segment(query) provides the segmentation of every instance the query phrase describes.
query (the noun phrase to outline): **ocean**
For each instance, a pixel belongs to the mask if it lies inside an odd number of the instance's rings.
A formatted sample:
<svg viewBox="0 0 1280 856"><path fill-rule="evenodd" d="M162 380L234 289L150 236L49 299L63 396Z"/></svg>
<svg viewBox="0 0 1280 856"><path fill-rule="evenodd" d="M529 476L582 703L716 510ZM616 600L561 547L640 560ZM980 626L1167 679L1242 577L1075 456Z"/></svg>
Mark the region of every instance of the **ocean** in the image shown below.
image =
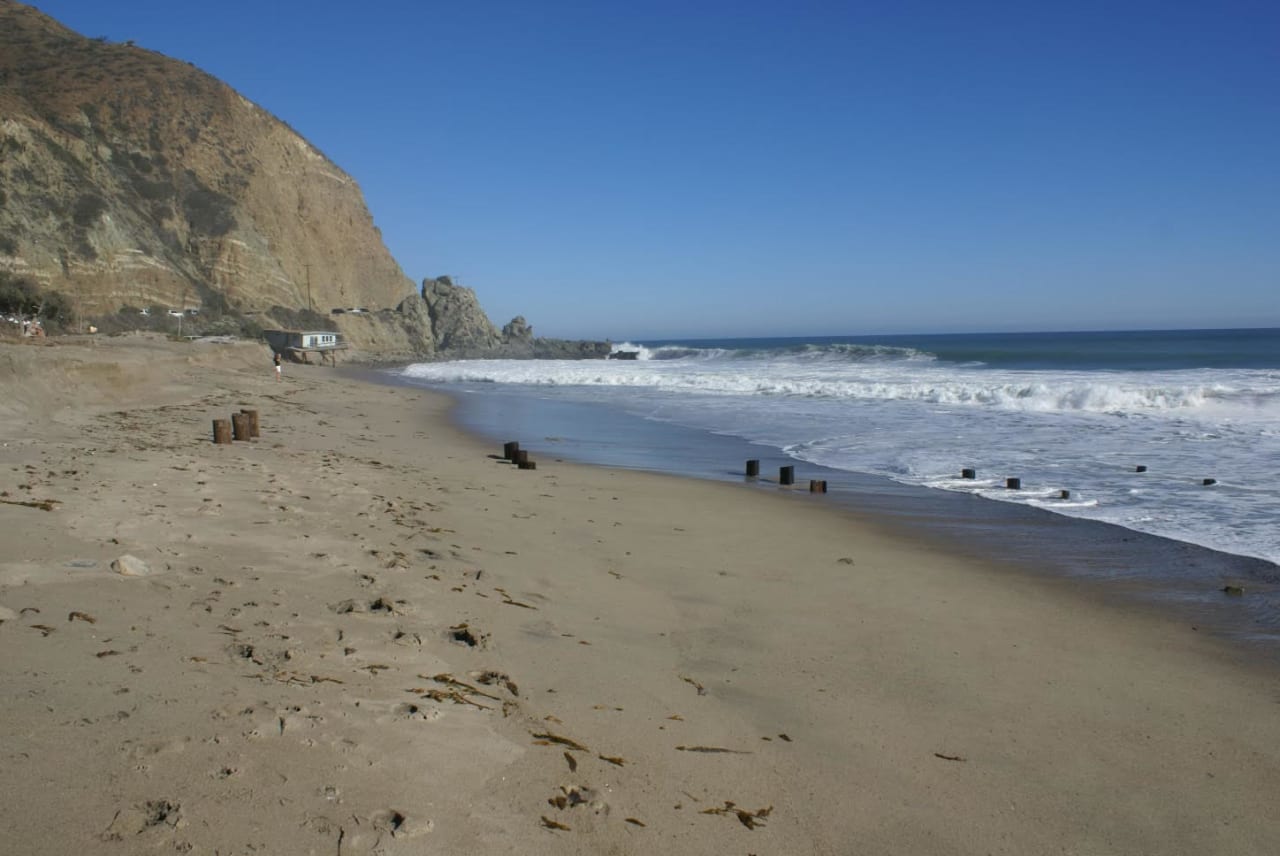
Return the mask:
<svg viewBox="0 0 1280 856"><path fill-rule="evenodd" d="M481 434L582 461L713 478L740 479L746 457L762 459L762 474L776 479L775 465L795 465L798 479L822 478L857 505L964 530L963 538L997 542L988 549L1034 559L1064 548L1081 555L1051 561L1068 572L1139 581L1158 598L1212 603L1225 584L1247 585L1261 597L1245 608L1251 633L1280 637L1280 329L815 337L625 342L613 348L634 358L603 361L463 361L416 364L396 369L396 381L439 388L458 397L460 422ZM1058 546L1045 543L1048 520L1108 523L1109 528L1062 528ZM1161 562L1115 556L1136 542ZM1177 560L1177 545L1202 546L1195 561ZM1170 541L1164 549L1133 538L1139 535Z"/></svg>

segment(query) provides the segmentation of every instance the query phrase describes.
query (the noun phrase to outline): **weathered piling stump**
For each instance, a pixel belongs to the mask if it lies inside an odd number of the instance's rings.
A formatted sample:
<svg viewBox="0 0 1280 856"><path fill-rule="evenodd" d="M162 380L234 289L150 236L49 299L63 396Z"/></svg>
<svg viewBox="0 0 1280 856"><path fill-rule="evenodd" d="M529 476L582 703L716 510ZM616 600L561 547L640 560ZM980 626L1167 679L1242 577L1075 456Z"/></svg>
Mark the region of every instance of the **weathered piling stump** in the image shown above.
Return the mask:
<svg viewBox="0 0 1280 856"><path fill-rule="evenodd" d="M246 413L232 413L231 420L234 440L239 441L247 441L251 439L251 427L249 418Z"/></svg>
<svg viewBox="0 0 1280 856"><path fill-rule="evenodd" d="M1059 498L1064 500L1071 499L1071 491L1064 489L1060 491Z"/></svg>
<svg viewBox="0 0 1280 856"><path fill-rule="evenodd" d="M1020 478L1012 477L1006 478L1006 488L1010 490L1021 490L1021 482Z"/></svg>
<svg viewBox="0 0 1280 856"><path fill-rule="evenodd" d="M241 409L240 412L248 417L249 425L249 437L256 438L260 437L260 430L259 415L257 409Z"/></svg>
<svg viewBox="0 0 1280 856"><path fill-rule="evenodd" d="M1204 478L1202 482L1202 486L1208 486L1216 484L1217 480L1214 478Z"/></svg>
<svg viewBox="0 0 1280 856"><path fill-rule="evenodd" d="M972 468L964 468L961 472L961 479L971 480L976 479L976 470Z"/></svg>
<svg viewBox="0 0 1280 856"><path fill-rule="evenodd" d="M510 441L503 444L503 459L514 462L520 447L518 442L514 441Z"/></svg>
<svg viewBox="0 0 1280 856"><path fill-rule="evenodd" d="M523 460L519 461L517 465L520 470L536 470L537 466L536 461L528 460L527 457Z"/></svg>
<svg viewBox="0 0 1280 856"><path fill-rule="evenodd" d="M212 423L213 427L213 442L216 444L232 444L232 428L230 420L222 419L214 419Z"/></svg>
<svg viewBox="0 0 1280 856"><path fill-rule="evenodd" d="M795 481L794 465L780 467L779 474L779 484L786 486L793 485Z"/></svg>
<svg viewBox="0 0 1280 856"><path fill-rule="evenodd" d="M746 461L745 472L746 477L754 478L759 476L760 461L757 459L750 459Z"/></svg>
<svg viewBox="0 0 1280 856"><path fill-rule="evenodd" d="M527 450L519 449L515 451L513 459L517 466L521 466L529 461L529 454Z"/></svg>
<svg viewBox="0 0 1280 856"><path fill-rule="evenodd" d="M1146 465L1137 465L1134 471L1137 473L1145 473L1148 469Z"/></svg>
<svg viewBox="0 0 1280 856"><path fill-rule="evenodd" d="M812 493L827 493L827 482L824 480L810 480L809 485L809 491Z"/></svg>

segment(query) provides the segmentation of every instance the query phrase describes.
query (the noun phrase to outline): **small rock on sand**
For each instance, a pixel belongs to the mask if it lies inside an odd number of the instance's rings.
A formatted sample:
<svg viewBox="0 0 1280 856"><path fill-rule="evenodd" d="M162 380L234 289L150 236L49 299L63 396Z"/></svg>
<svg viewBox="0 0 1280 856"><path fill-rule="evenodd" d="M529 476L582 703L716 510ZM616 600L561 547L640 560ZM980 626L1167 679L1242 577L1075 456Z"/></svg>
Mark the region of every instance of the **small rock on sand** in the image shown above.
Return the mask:
<svg viewBox="0 0 1280 856"><path fill-rule="evenodd" d="M152 572L148 564L144 561L132 555L125 554L112 562L111 567L116 573L126 576L149 576Z"/></svg>

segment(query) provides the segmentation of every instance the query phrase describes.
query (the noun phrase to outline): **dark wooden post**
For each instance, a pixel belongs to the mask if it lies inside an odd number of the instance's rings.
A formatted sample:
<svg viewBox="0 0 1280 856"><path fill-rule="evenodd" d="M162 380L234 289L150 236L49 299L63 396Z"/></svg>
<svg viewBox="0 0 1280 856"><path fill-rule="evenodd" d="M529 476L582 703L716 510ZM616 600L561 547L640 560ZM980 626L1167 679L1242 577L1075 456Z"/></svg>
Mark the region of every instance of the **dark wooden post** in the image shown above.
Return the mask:
<svg viewBox="0 0 1280 856"><path fill-rule="evenodd" d="M795 478L794 471L795 469L793 465L780 467L779 474L779 484L785 486L794 484Z"/></svg>
<svg viewBox="0 0 1280 856"><path fill-rule="evenodd" d="M536 470L537 466L536 461L528 460L527 457L523 460L519 461L517 465L520 470Z"/></svg>
<svg viewBox="0 0 1280 856"><path fill-rule="evenodd" d="M961 478L969 480L976 479L976 470L972 468L963 468L961 474Z"/></svg>
<svg viewBox="0 0 1280 856"><path fill-rule="evenodd" d="M1071 498L1071 494L1070 490L1064 489L1060 491L1060 499L1066 500Z"/></svg>
<svg viewBox="0 0 1280 856"><path fill-rule="evenodd" d="M1012 490L1021 490L1021 482L1020 478L1011 477L1006 479L1006 488Z"/></svg>
<svg viewBox="0 0 1280 856"><path fill-rule="evenodd" d="M825 480L810 480L809 487L809 491L812 493L827 493L827 484Z"/></svg>
<svg viewBox="0 0 1280 856"><path fill-rule="evenodd" d="M519 466L529 462L529 454L527 450L519 449L514 454L514 462Z"/></svg>
<svg viewBox="0 0 1280 856"><path fill-rule="evenodd" d="M230 421L225 419L213 419L213 442L216 444L232 444L232 433Z"/></svg>
<svg viewBox="0 0 1280 856"><path fill-rule="evenodd" d="M511 461L515 461L516 455L519 450L519 443L515 441L510 441L503 444L503 458Z"/></svg>
<svg viewBox="0 0 1280 856"><path fill-rule="evenodd" d="M745 474L748 477L758 477L759 473L760 461L757 459L751 459L746 461Z"/></svg>
<svg viewBox="0 0 1280 856"><path fill-rule="evenodd" d="M1147 465L1137 465L1135 468L1135 472L1139 473L1143 473L1147 471Z"/></svg>
<svg viewBox="0 0 1280 856"><path fill-rule="evenodd" d="M240 412L248 417L249 423L249 432L251 437L256 438L260 437L260 428L258 411L255 409L242 409Z"/></svg>
<svg viewBox="0 0 1280 856"><path fill-rule="evenodd" d="M1214 478L1204 478L1202 482L1202 486L1210 486L1216 484L1217 480Z"/></svg>
<svg viewBox="0 0 1280 856"><path fill-rule="evenodd" d="M231 420L234 439L238 441L247 441L251 439L251 424L247 414L242 412L232 414Z"/></svg>

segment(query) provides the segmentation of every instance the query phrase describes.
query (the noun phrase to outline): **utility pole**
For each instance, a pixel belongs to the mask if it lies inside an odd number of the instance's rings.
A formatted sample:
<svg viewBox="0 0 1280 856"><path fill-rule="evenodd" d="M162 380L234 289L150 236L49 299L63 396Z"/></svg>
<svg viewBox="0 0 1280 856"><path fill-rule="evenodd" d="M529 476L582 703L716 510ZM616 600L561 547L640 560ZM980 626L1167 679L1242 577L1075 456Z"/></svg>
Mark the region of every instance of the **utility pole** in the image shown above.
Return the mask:
<svg viewBox="0 0 1280 856"><path fill-rule="evenodd" d="M310 311L314 311L314 307L312 301L311 292L310 263L304 265L306 270L308 302L308 307Z"/></svg>

